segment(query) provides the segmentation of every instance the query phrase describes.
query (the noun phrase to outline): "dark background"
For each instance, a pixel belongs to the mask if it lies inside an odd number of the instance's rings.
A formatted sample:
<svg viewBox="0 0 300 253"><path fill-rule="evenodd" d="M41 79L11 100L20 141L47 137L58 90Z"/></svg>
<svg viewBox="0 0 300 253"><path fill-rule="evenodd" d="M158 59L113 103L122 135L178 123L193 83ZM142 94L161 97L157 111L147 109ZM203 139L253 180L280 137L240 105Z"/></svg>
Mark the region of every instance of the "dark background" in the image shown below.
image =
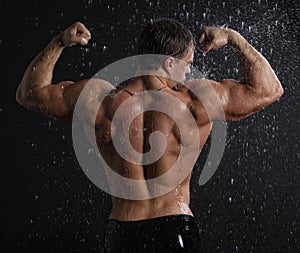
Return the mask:
<svg viewBox="0 0 300 253"><path fill-rule="evenodd" d="M104 228L111 204L109 195L103 192L91 183L80 168L72 146L71 125L47 119L24 109L15 102L14 94L26 67L37 53L44 48L52 37L75 21L81 21L91 30L92 39L87 47L75 46L64 51L55 69L54 80L76 80L91 77L103 67L117 60L135 54L137 38L141 30L150 19L163 16L174 18L182 22L197 36L203 25L228 25L237 30L268 59L283 85L285 94L278 102L248 118L228 125L227 146L219 168L209 182L203 186L196 184L206 157L209 141L195 168L191 185L191 206L201 226L204 252L299 252L300 248L300 184L299 98L299 27L300 1L280 1L258 0L250 2L217 1L119 1L97 0L75 1L26 1L8 0L0 1L1 19L0 47L2 60L1 69L1 98L0 102L2 158L0 173L0 252L102 252ZM230 77L240 79L239 65L231 49L226 47L203 57L200 52L196 52L194 65L208 78L217 80Z"/></svg>

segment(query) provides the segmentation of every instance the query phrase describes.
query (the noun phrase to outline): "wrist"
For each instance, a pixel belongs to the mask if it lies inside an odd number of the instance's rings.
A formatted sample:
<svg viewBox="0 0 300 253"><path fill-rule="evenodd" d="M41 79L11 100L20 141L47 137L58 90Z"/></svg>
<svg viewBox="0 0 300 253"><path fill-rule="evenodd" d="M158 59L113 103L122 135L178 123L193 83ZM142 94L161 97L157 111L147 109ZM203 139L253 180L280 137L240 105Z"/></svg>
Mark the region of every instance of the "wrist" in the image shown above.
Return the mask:
<svg viewBox="0 0 300 253"><path fill-rule="evenodd" d="M60 33L56 35L52 40L52 42L56 45L61 48L65 48L67 46L65 45L64 45L62 37L62 33Z"/></svg>
<svg viewBox="0 0 300 253"><path fill-rule="evenodd" d="M238 32L232 29L228 29L227 34L228 32L228 44L236 48L240 48L241 44L244 39Z"/></svg>

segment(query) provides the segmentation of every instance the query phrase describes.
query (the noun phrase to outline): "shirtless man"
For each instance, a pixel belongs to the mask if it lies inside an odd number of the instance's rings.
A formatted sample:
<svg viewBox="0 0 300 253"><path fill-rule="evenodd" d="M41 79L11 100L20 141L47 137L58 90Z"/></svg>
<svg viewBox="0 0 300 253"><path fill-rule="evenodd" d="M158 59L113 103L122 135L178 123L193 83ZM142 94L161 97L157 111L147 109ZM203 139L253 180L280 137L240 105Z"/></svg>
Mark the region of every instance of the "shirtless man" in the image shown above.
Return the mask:
<svg viewBox="0 0 300 253"><path fill-rule="evenodd" d="M129 138L135 150L141 153L149 151L149 135L154 131L160 131L166 138L167 142L165 151L159 159L151 164L141 165L127 161L120 156L113 144L112 139L119 129L112 124L113 115L122 103L146 91L155 91L159 94L168 94L179 99L184 105L176 116L184 118L186 113L191 113L196 123L195 130L199 131L200 144L197 154L198 156L210 133L213 120L233 121L242 119L273 103L281 97L283 89L273 70L265 58L256 50L235 30L206 26L200 36L200 43L205 53L227 45L233 47L241 64L243 75L242 83L228 78L218 82L210 80L192 82L189 87L181 84L190 70L190 65L193 60L195 41L189 30L177 21L169 19L159 19L146 26L141 35L139 42L139 53L168 55L151 67L144 61L144 67L159 71L163 75L149 75L136 77L123 87L114 87L100 79L92 82L98 82L97 93L106 94L101 106L97 112L96 120L92 124L95 130L98 148L110 168L119 174L130 179L146 180L155 178L165 173L176 162L181 145L191 146L194 140L193 136L183 138L173 120L162 112L148 111L137 116L130 125ZM191 172L186 177L164 194L146 199L124 199L112 196L113 207L106 227L105 248L106 252L200 252L200 233L189 206L190 200L190 192L189 187ZM86 45L91 38L91 34L83 24L77 22L53 38L45 49L37 55L27 68L16 93L16 100L25 108L56 119L72 120L74 109L79 95L90 80L81 80L77 82L63 81L52 85L52 76L54 67L63 50L69 46L77 44ZM196 94L191 91L193 85L204 94L208 87L212 87L221 103L225 118L222 118L213 105L209 116L205 107ZM136 99L133 103L133 109L146 103L163 103L152 98L147 102ZM90 102L94 98L81 102L88 110L92 110ZM191 171L195 161L183 165ZM90 121L87 115L82 121ZM171 76L175 73L177 81Z"/></svg>

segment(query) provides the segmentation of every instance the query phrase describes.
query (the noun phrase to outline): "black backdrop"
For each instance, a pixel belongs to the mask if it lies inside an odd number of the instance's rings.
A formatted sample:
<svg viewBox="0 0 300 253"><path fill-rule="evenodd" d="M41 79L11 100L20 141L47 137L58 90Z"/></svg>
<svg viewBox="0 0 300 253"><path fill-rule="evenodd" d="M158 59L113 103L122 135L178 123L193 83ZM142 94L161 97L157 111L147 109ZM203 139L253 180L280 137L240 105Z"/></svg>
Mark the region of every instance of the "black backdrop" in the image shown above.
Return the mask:
<svg viewBox="0 0 300 253"><path fill-rule="evenodd" d="M75 46L64 51L55 71L53 80L76 80L90 77L108 64L136 53L136 39L143 26L152 18L164 16L177 19L189 27L196 37L201 30L202 25L229 25L244 35L269 61L284 86L285 94L277 103L244 120L229 124L226 149L220 166L210 181L203 186L198 186L197 181L206 157L209 141L195 168L191 186L191 206L201 226L204 252L299 252L300 201L299 172L300 145L299 136L299 55L299 1L276 1L262 0L238 2L217 0L213 1L119 1L97 0L73 1L36 1L1 0L1 23L0 46L2 59L1 70L1 98L0 102L2 158L0 173L0 242L1 252L21 252L25 251L102 252L105 222L111 205L110 196L93 185L83 173L76 159L72 145L71 125L47 119L25 110L15 102L14 94L26 67L35 55L45 46L52 36L76 21L81 21L91 30L93 38L87 47ZM238 65L230 48L223 48L204 57L196 52L195 66L209 78L217 80L226 77L239 78Z"/></svg>

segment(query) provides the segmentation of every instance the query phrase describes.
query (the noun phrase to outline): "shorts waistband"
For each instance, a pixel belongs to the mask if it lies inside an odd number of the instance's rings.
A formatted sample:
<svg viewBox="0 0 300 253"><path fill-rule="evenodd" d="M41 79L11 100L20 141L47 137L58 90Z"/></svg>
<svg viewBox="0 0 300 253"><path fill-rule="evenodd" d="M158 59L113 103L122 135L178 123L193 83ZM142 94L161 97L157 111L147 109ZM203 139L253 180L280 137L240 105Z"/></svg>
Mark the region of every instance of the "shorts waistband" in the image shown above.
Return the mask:
<svg viewBox="0 0 300 253"><path fill-rule="evenodd" d="M165 221L167 222L175 220L178 221L178 220L187 221L194 221L195 219L192 215L184 214L177 214L173 215L169 215L157 217L146 219L137 220L129 221L122 221L115 219L108 219L108 222L115 222L121 224L135 224L139 223L139 224L143 223L152 222L161 222Z"/></svg>

